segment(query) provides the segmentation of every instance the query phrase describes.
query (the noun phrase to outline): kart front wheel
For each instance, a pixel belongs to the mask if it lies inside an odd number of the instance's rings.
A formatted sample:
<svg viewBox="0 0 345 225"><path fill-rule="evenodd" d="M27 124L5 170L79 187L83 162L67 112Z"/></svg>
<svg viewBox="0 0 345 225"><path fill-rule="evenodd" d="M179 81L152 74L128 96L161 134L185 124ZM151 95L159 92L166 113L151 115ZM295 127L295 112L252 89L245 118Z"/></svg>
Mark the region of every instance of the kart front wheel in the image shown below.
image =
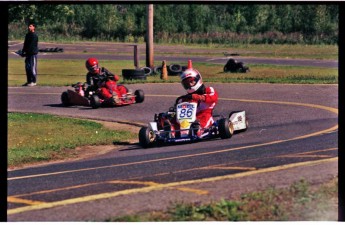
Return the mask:
<svg viewBox="0 0 345 225"><path fill-rule="evenodd" d="M98 95L92 95L90 98L90 104L93 109L99 108L101 104L100 100Z"/></svg>
<svg viewBox="0 0 345 225"><path fill-rule="evenodd" d="M135 94L135 99L136 103L141 103L143 102L145 97L144 94L143 90L139 90L141 89L137 90L136 90L134 94Z"/></svg>
<svg viewBox="0 0 345 225"><path fill-rule="evenodd" d="M234 128L232 122L230 122L227 118L223 118L219 120L218 125L218 129L220 137L223 139L231 138L234 132Z"/></svg>
<svg viewBox="0 0 345 225"><path fill-rule="evenodd" d="M153 131L148 127L142 127L139 132L139 144L144 148L146 148L150 146L155 140L155 135Z"/></svg>
<svg viewBox="0 0 345 225"><path fill-rule="evenodd" d="M69 95L67 91L66 91L62 93L61 96L61 101L63 105L67 107L67 106L71 106L71 101L70 103Z"/></svg>

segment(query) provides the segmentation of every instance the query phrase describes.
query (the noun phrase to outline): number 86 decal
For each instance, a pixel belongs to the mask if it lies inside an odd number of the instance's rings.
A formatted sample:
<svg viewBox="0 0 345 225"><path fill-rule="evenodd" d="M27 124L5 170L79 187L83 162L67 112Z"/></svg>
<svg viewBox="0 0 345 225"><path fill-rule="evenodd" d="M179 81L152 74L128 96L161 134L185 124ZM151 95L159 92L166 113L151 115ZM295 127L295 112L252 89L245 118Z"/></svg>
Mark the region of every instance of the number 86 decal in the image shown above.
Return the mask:
<svg viewBox="0 0 345 225"><path fill-rule="evenodd" d="M184 117L190 118L192 116L193 110L192 108L184 109L186 108L182 109L181 110L179 116L181 118L186 118Z"/></svg>

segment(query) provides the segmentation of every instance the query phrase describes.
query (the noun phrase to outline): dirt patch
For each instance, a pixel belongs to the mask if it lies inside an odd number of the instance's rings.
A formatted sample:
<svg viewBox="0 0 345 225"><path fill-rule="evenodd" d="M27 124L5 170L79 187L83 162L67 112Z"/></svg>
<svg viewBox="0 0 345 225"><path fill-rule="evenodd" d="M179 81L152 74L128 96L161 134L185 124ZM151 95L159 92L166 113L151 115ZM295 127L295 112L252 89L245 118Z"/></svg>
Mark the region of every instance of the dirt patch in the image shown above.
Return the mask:
<svg viewBox="0 0 345 225"><path fill-rule="evenodd" d="M115 122L101 121L91 120L100 123L106 128L114 130L125 130L134 133L138 133L140 129L140 127L139 126L131 125L128 124Z"/></svg>

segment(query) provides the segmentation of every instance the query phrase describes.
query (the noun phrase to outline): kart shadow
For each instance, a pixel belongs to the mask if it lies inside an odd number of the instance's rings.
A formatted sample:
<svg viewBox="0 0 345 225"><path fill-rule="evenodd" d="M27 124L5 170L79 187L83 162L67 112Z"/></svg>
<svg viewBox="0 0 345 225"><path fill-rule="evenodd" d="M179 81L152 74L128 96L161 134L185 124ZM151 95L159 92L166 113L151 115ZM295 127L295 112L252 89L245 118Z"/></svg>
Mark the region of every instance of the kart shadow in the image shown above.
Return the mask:
<svg viewBox="0 0 345 225"><path fill-rule="evenodd" d="M120 149L119 151L129 151L136 150L140 150L144 149L138 144L140 143L136 143L122 142L115 142L114 140L113 144L116 145L120 145L127 146L127 148Z"/></svg>
<svg viewBox="0 0 345 225"><path fill-rule="evenodd" d="M56 107L62 108L66 107L62 105L64 104L47 104L45 105L42 106Z"/></svg>
<svg viewBox="0 0 345 225"><path fill-rule="evenodd" d="M65 106L62 104L47 104L42 106L46 106L50 107L63 108L79 108L81 110L93 110L93 108L85 106L74 105L72 106Z"/></svg>
<svg viewBox="0 0 345 225"><path fill-rule="evenodd" d="M134 143L130 143L126 144L123 142L122 141L122 145L132 146L130 148L122 149L118 151L125 151L140 150L144 150L161 148L174 146L178 146L185 145L194 144L202 142L209 142L222 140L223 139L214 138L210 138L208 139L201 140L195 141L191 141L172 143L156 143L152 144L152 146L145 148L142 147L138 142ZM117 145L121 145L121 144L113 142L113 143Z"/></svg>

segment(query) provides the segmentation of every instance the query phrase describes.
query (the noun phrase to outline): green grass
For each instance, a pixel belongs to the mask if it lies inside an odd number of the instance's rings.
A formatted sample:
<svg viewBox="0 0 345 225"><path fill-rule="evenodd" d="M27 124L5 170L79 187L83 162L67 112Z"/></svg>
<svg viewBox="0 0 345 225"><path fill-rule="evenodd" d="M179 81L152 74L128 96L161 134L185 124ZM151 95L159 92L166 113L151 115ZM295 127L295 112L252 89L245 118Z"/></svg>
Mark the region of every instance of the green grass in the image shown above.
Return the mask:
<svg viewBox="0 0 345 225"><path fill-rule="evenodd" d="M101 124L95 122L77 119L60 117L51 115L28 113L8 113L8 166L20 166L29 163L69 158L73 157L76 153L75 149L77 146L90 145L101 145L125 142L137 136L127 131L115 131L104 128Z"/></svg>
<svg viewBox="0 0 345 225"><path fill-rule="evenodd" d="M337 209L336 204L338 196L338 177L327 183L316 187L311 187L309 183L303 180L293 183L290 187L284 188L280 188L270 187L263 191L244 194L235 199L224 199L218 202L212 202L208 204L196 204L179 202L171 205L170 208L164 211L158 211L147 213L142 213L134 215L128 215L119 217L111 218L105 221L118 222L169 221L319 221L337 221Z"/></svg>
<svg viewBox="0 0 345 225"><path fill-rule="evenodd" d="M206 82L213 82L232 83L236 82L251 83L283 83L306 84L338 84L338 69L323 68L300 66L287 66L260 64L247 64L250 68L250 72L246 73L235 73L223 72L223 65L207 63L193 63L193 67L198 69ZM51 60L41 59L38 65L38 84L44 86L67 86L73 83L85 81L86 70L84 66L84 60ZM10 59L8 63L8 86L19 86L26 82L26 77L24 67L24 63L22 59ZM121 76L122 76L122 69L134 68L132 61L123 61L101 60L100 65ZM162 81L159 74L153 76L149 76L146 81L125 81L121 78L120 82L127 84L132 83L136 83L179 82L179 76L169 76L168 81ZM186 65L186 62L171 62L168 64L177 63L181 65ZM144 65L143 61L140 65Z"/></svg>
<svg viewBox="0 0 345 225"><path fill-rule="evenodd" d="M305 59L338 60L338 45L306 45L298 44L294 45L268 44L243 44L221 45L216 44L200 45L194 44L196 45L183 45L183 49L183 51L166 50L155 53L157 55L182 55L205 56L211 56L215 57L224 56L223 54L224 52L231 53L237 53L244 57L275 58ZM182 45L176 45L170 44L173 46L182 46Z"/></svg>

